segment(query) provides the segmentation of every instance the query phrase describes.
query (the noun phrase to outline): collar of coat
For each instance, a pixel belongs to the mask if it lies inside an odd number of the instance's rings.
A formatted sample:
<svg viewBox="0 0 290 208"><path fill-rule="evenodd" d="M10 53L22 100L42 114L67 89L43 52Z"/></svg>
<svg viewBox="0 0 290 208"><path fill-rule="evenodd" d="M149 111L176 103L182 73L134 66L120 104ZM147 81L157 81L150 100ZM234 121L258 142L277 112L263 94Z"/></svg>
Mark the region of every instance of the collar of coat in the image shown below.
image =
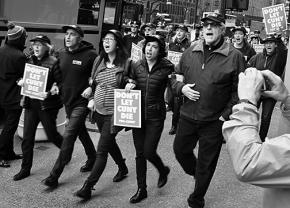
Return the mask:
<svg viewBox="0 0 290 208"><path fill-rule="evenodd" d="M226 43L226 41L223 41L225 42L221 45L222 46L212 52L213 53L217 53L221 54L225 56L228 56L230 49L230 44ZM199 51L204 52L204 48L203 46L204 40L198 40L194 42L193 42L192 46L192 50L193 52L197 52Z"/></svg>

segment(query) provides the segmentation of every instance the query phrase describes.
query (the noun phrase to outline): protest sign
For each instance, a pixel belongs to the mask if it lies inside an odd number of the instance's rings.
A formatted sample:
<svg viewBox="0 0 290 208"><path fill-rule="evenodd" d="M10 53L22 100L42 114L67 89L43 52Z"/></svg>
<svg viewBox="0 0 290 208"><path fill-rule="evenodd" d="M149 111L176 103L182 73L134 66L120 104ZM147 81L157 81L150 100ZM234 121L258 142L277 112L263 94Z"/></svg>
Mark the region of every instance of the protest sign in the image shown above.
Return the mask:
<svg viewBox="0 0 290 208"><path fill-rule="evenodd" d="M183 54L179 52L169 51L168 52L168 57L167 55L168 60L172 62L175 66L178 64L180 59L182 55Z"/></svg>
<svg viewBox="0 0 290 208"><path fill-rule="evenodd" d="M141 59L142 59L142 53L143 55L142 50L143 49L139 46L133 43L132 44L131 55L131 59L135 62L136 62Z"/></svg>
<svg viewBox="0 0 290 208"><path fill-rule="evenodd" d="M44 67L34 65L26 63L24 73L23 79L24 81L24 85L21 90L21 94L28 97L41 100L44 100L44 98L40 96L40 93L44 93L46 89L47 80L49 69Z"/></svg>
<svg viewBox="0 0 290 208"><path fill-rule="evenodd" d="M267 34L272 34L278 31L283 31L287 29L287 23L285 9L284 4L277 4L279 5L275 5L268 7L266 7L262 8L262 12L263 14L266 31Z"/></svg>
<svg viewBox="0 0 290 208"><path fill-rule="evenodd" d="M264 48L264 45L262 44L253 44L253 47L256 53L262 53Z"/></svg>
<svg viewBox="0 0 290 208"><path fill-rule="evenodd" d="M115 89L114 92L114 125L116 126L120 126L136 128L141 128L141 91L139 90L130 90L130 92L127 92L123 89Z"/></svg>

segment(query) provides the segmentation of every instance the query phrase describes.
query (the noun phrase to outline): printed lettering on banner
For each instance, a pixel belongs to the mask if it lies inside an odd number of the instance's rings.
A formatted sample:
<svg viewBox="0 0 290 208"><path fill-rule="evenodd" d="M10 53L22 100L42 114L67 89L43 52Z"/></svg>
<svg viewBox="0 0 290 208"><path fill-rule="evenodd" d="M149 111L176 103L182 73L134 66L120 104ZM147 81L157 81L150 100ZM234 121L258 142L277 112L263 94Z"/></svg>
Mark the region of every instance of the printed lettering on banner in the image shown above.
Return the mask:
<svg viewBox="0 0 290 208"><path fill-rule="evenodd" d="M116 126L120 126L136 128L141 128L141 91L139 90L130 90L130 92L127 92L123 89L115 89L114 92L114 125Z"/></svg>
<svg viewBox="0 0 290 208"><path fill-rule="evenodd" d="M49 69L44 67L34 65L26 63L23 77L24 85L21 90L21 94L28 97L41 100L45 100L44 99L41 95L41 93L44 93L46 89L48 75Z"/></svg>
<svg viewBox="0 0 290 208"><path fill-rule="evenodd" d="M253 47L256 53L262 53L264 48L264 45L262 44L253 44Z"/></svg>
<svg viewBox="0 0 290 208"><path fill-rule="evenodd" d="M169 61L170 61L176 66L179 62L182 55L182 53L173 51L168 51L168 55L167 57Z"/></svg>
<svg viewBox="0 0 290 208"><path fill-rule="evenodd" d="M282 32L283 31L287 29L287 21L286 17L285 8L284 4L278 4L271 6L262 8L262 12L263 14L266 31L267 34L272 34L278 31Z"/></svg>
<svg viewBox="0 0 290 208"><path fill-rule="evenodd" d="M142 53L143 55L142 50L142 48L137 45L133 43L132 42L131 56L131 60L135 62L136 62L141 59L142 59Z"/></svg>

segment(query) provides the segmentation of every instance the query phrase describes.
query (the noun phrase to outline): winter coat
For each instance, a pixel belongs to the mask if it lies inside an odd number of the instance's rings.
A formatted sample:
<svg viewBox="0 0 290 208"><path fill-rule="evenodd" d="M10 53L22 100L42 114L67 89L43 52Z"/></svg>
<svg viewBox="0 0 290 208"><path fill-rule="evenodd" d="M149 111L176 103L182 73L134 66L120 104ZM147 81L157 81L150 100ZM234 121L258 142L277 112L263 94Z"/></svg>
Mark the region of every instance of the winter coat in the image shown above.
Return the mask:
<svg viewBox="0 0 290 208"><path fill-rule="evenodd" d="M182 88L187 84L191 84L195 83L194 90L200 92L200 98L196 101L189 100L185 95L184 103L181 107L180 116L197 121L209 121L218 120L221 116L227 120L231 112L232 106L237 103L237 90L238 76L240 72L244 71L245 65L242 54L231 45L225 42L218 48L210 53L208 58L204 61L204 44L203 40L197 40L183 54L180 60L177 73L184 75L184 81L182 82L172 79L172 85L173 91L177 96L182 94Z"/></svg>
<svg viewBox="0 0 290 208"><path fill-rule="evenodd" d="M62 101L60 97L60 95L52 95L50 94L50 90L54 83L56 83L60 88L61 82L61 72L59 68L58 61L56 58L47 54L40 60L36 59L38 58L32 55L28 62L28 63L39 66L45 67L49 69L47 81L47 84L45 92L49 92L47 98L43 100L39 100L41 108L41 110L52 109L54 108L59 109L63 106ZM25 96L23 104L23 108L27 108L26 109L30 108L30 103L31 99L29 97Z"/></svg>
<svg viewBox="0 0 290 208"><path fill-rule="evenodd" d="M174 66L171 62L164 58L158 60L152 68L150 72L148 66L146 59L145 58L135 63L131 64L130 74L129 77L135 81L136 85L136 90L141 90L141 108L142 113L141 113L143 120L152 120L150 119L164 120L166 116L166 108L164 98L164 92L167 86L169 80L168 76L174 71Z"/></svg>
<svg viewBox="0 0 290 208"><path fill-rule="evenodd" d="M289 208L290 202L290 150L290 133L273 138L266 139L262 144L259 134L259 113L256 107L246 103L241 103L233 107L233 113L230 117L230 120L225 122L223 126L223 134L226 141L227 147L237 178L241 181L265 188L264 191L263 204L263 208ZM282 108L283 115L290 121L290 101L287 107L288 111Z"/></svg>
<svg viewBox="0 0 290 208"><path fill-rule="evenodd" d="M172 51L179 52L183 53L189 46L190 48L191 43L190 42L187 38L184 38L180 43L177 39L177 37L174 41L174 42L169 43L169 50Z"/></svg>
<svg viewBox="0 0 290 208"><path fill-rule="evenodd" d="M63 101L65 106L71 108L78 106L87 106L88 100L82 97L81 95L86 88L89 87L89 78L91 74L92 67L97 54L92 44L82 40L80 47L74 51L70 51L65 48L58 53L59 64L62 75L62 86L61 93Z"/></svg>
<svg viewBox="0 0 290 208"><path fill-rule="evenodd" d="M16 109L22 108L20 106L21 95L20 92L22 88L16 84L18 80L23 77L24 70L26 61L26 57L22 51L22 48L7 43L0 48L0 100L0 104L3 108Z"/></svg>
<svg viewBox="0 0 290 208"><path fill-rule="evenodd" d="M133 37L130 33L129 35L125 35L123 39L124 39L125 46L127 47L127 51L129 52L129 55L131 55L132 43L136 44L137 45L139 41L143 40L144 38L141 36L137 34L137 35Z"/></svg>

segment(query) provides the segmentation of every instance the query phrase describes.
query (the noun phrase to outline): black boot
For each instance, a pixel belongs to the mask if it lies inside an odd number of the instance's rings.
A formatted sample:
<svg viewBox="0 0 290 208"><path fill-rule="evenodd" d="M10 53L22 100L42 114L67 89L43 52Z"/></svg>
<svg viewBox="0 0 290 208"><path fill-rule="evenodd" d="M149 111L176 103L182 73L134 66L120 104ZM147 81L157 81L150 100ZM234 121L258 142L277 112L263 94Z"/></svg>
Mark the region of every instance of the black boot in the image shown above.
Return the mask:
<svg viewBox="0 0 290 208"><path fill-rule="evenodd" d="M172 135L176 134L176 126L172 125L172 126L169 132L169 135Z"/></svg>
<svg viewBox="0 0 290 208"><path fill-rule="evenodd" d="M51 175L50 176L46 178L42 181L44 185L45 185L51 188L56 188L58 185L58 178Z"/></svg>
<svg viewBox="0 0 290 208"><path fill-rule="evenodd" d="M168 166L165 166L165 169L163 173L160 173L160 175L158 181L157 187L160 188L164 186L167 182L168 178L168 173L169 175L170 170Z"/></svg>
<svg viewBox="0 0 290 208"><path fill-rule="evenodd" d="M94 186L91 182L85 181L85 182L82 188L75 193L75 195L86 200L87 200L91 198L91 191L93 190L93 186Z"/></svg>
<svg viewBox="0 0 290 208"><path fill-rule="evenodd" d="M144 199L147 198L147 192L146 188L138 188L137 192L130 198L130 203L138 203Z"/></svg>
<svg viewBox="0 0 290 208"><path fill-rule="evenodd" d="M127 177L128 171L128 169L125 163L125 159L123 159L123 162L119 165L119 169L117 173L113 178L113 182L119 182L123 180L123 179Z"/></svg>
<svg viewBox="0 0 290 208"><path fill-rule="evenodd" d="M84 165L80 168L80 172L87 172L91 171L94 165L95 161L95 159L88 159L85 164L86 165Z"/></svg>
<svg viewBox="0 0 290 208"><path fill-rule="evenodd" d="M16 181L21 180L29 176L30 174L30 170L21 169L15 176L14 174L13 180Z"/></svg>

